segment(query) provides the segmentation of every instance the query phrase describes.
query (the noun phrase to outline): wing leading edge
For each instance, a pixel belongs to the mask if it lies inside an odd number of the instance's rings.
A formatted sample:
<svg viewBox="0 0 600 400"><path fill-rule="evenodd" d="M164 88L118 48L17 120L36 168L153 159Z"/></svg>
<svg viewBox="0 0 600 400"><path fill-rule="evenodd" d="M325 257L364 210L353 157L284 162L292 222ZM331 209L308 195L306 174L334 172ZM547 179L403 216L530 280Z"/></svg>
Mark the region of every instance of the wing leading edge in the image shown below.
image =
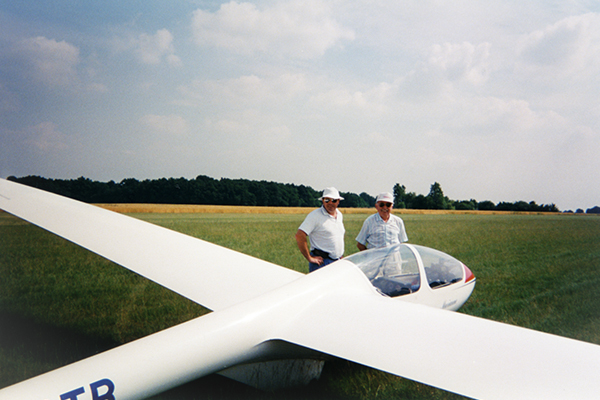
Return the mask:
<svg viewBox="0 0 600 400"><path fill-rule="evenodd" d="M301 273L195 238L114 212L6 180L0 178L0 208L16 216L41 227L137 273L212 310L218 310L249 299L274 289L301 277Z"/></svg>

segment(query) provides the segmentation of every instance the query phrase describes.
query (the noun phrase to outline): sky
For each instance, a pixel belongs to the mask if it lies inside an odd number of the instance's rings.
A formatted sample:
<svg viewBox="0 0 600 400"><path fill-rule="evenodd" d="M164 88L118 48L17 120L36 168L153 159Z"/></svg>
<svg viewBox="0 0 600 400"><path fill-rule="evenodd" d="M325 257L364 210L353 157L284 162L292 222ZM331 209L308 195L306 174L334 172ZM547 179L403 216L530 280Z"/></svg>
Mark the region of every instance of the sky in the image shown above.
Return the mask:
<svg viewBox="0 0 600 400"><path fill-rule="evenodd" d="M489 2L474 0L380 0L209 1L109 0L90 2L67 0L0 0L0 177L35 175L58 179L85 177L99 181L205 176L220 178L262 180L310 186L319 191L331 185L344 192L378 194L403 184L407 191L426 195L435 181L452 200L524 201L555 205L561 210L587 209L600 204L600 1L504 0Z"/></svg>

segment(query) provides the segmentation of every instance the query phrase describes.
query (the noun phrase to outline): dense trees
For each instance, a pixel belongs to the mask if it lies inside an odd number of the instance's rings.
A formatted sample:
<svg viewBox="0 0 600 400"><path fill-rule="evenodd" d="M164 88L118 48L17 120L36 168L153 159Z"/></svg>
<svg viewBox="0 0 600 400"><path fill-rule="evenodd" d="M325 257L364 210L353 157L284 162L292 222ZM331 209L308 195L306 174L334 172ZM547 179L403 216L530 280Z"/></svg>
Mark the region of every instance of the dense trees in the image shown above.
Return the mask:
<svg viewBox="0 0 600 400"><path fill-rule="evenodd" d="M418 195L413 192L407 192L405 186L397 183L394 187L393 192L395 200L395 208L420 209L453 209L453 202L448 197L444 196L443 191L439 183L436 182L431 185L429 194L426 196L420 194Z"/></svg>
<svg viewBox="0 0 600 400"><path fill-rule="evenodd" d="M120 182L99 182L82 177L70 180L50 179L37 176L30 176L19 178L11 177L7 179L90 203L135 203L192 204L302 207L315 207L319 205L318 198L322 193L307 186L272 182L222 178L218 180L200 174L195 179L177 178L164 178L140 181L132 178L125 179ZM425 195L407 192L406 187L397 183L392 189L395 200L395 208L418 209L532 211L559 212L555 204L538 205L533 201L529 202L519 201L514 203L502 202L495 204L488 200L480 202L473 199L467 200L452 200L445 196L440 183L436 182L431 185L429 193ZM358 195L350 192L340 192L345 199L341 202L340 207L374 207L375 197L363 192ZM598 213L598 207L594 207L588 213Z"/></svg>
<svg viewBox="0 0 600 400"><path fill-rule="evenodd" d="M106 183L94 181L83 177L73 180L50 179L34 176L20 178L10 177L8 179L86 202L95 203L138 203L183 204L237 205L258 206L303 206L310 207L317 206L320 193L309 187L302 185L285 184L263 181L253 181L241 179L222 179L218 180L202 175L190 180L183 178L164 178L140 181L132 178L125 179L118 183L111 181ZM360 196L347 194L353 207L365 206L363 202L355 202Z"/></svg>
<svg viewBox="0 0 600 400"><path fill-rule="evenodd" d="M418 195L413 192L407 192L405 186L397 183L393 189L395 201L395 208L420 209L439 209L462 210L488 210L511 211L550 212L559 212L558 208L554 204L544 205L538 205L533 201L529 202L519 201L514 203L502 202L495 204L489 200L478 202L474 199L466 200L451 200L444 195L440 184L436 182L431 185L428 196Z"/></svg>

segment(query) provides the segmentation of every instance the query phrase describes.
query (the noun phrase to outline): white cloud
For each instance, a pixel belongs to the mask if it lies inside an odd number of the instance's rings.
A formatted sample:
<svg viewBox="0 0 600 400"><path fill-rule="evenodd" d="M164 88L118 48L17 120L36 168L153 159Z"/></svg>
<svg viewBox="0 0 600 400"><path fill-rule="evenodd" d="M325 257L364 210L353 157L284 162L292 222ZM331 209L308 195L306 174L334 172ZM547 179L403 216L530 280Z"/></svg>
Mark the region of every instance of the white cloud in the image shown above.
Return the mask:
<svg viewBox="0 0 600 400"><path fill-rule="evenodd" d="M552 72L553 75L562 74L571 75L584 73L584 78L598 73L600 68L600 14L590 13L582 15L569 17L561 20L541 30L536 31L524 37L518 48L518 54L524 67L531 70L535 74Z"/></svg>
<svg viewBox="0 0 600 400"><path fill-rule="evenodd" d="M76 68L80 61L79 56L79 49L75 46L64 41L58 41L41 36L25 39L19 42L18 47L18 51L25 59L31 75L37 80L49 86L61 86L73 84L77 77Z"/></svg>
<svg viewBox="0 0 600 400"><path fill-rule="evenodd" d="M451 81L461 80L473 84L481 84L485 82L487 78L487 73L489 69L488 60L490 53L490 43L483 43L476 46L468 42L464 42L460 44L448 43L441 45L438 44L434 45L429 59L429 65L436 68L443 73L444 77Z"/></svg>
<svg viewBox="0 0 600 400"><path fill-rule="evenodd" d="M145 7L123 16L126 6L120 5L96 26L82 27L81 22L56 17L53 26L36 26L32 15L28 26L13 22L0 32L0 96L1 128L30 153L27 162L11 157L11 161L39 174L31 165L63 165L62 171L97 171L112 168L116 177L199 173L198 169L220 176L271 179L326 187L332 184L376 194L398 181L417 193L436 181L456 197L499 200L562 201L576 191L593 200L599 196L581 176L592 179L589 172L597 170L600 107L597 100L600 82L600 16L580 1L549 5L541 0L486 3L472 0L452 2L428 1L265 0L229 0L195 7L191 2L149 14ZM315 143L335 149L328 164L340 166L324 176L319 170L323 155L315 150ZM377 159L393 159L390 169L380 174L366 173L364 166ZM556 196L542 198L531 191L536 187L569 187ZM58 149L67 144L82 151L55 151L55 158L38 157L41 149ZM100 144L120 154L109 161L98 152ZM152 164L119 156L132 149ZM70 90L49 94L40 89L40 82L57 89L66 86ZM180 66L160 75L154 66ZM3 154L21 154L9 141ZM50 31L72 36L56 37ZM71 164L76 156L85 162Z"/></svg>
<svg viewBox="0 0 600 400"><path fill-rule="evenodd" d="M138 39L136 52L140 58L141 61L146 64L158 64L162 61L164 57L169 64L175 66L180 66L181 62L180 58L174 54L173 39L173 35L166 29L162 29L157 31L154 35L141 34Z"/></svg>
<svg viewBox="0 0 600 400"><path fill-rule="evenodd" d="M391 85L384 82L363 90L354 90L349 86L343 84L331 85L331 87L316 88L310 101L313 108L321 111L325 113L343 113L370 119L379 117L389 112L394 108L394 104L390 103L390 96L392 93Z"/></svg>
<svg viewBox="0 0 600 400"><path fill-rule="evenodd" d="M176 67L178 67L182 65L182 63L181 59L177 56L173 54L170 54L166 56L166 60L169 65Z"/></svg>
<svg viewBox="0 0 600 400"><path fill-rule="evenodd" d="M267 103L278 104L289 101L308 92L311 86L304 74L297 74L285 73L281 75L266 77L259 77L255 75L245 75L238 78L215 80L196 80L190 85L180 88L180 92L186 97L203 104L210 103L224 105L236 109L241 107L256 106Z"/></svg>
<svg viewBox="0 0 600 400"><path fill-rule="evenodd" d="M276 4L269 8L260 9L250 3L238 3L234 1L221 5L220 9L214 13L199 9L194 12L192 24L195 40L198 45L221 47L240 54L266 53L283 55L296 58L309 59L323 55L327 50L342 41L354 39L354 32L342 26L335 20L330 6L320 0L296 0Z"/></svg>
<svg viewBox="0 0 600 400"><path fill-rule="evenodd" d="M139 119L139 123L143 126L150 129L155 132L163 134L174 135L185 135L189 130L187 122L184 118L178 115L157 115L149 114Z"/></svg>

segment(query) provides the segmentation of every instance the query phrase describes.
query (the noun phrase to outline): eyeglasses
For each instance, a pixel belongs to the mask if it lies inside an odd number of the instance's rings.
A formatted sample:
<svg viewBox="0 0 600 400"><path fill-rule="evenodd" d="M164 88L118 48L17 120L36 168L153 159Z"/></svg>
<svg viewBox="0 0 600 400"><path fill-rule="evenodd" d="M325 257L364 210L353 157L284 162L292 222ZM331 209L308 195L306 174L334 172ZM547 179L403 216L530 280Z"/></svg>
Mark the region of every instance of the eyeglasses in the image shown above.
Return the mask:
<svg viewBox="0 0 600 400"><path fill-rule="evenodd" d="M322 200L326 203L332 202L333 203L336 203L340 200L338 199L332 199L326 198Z"/></svg>
<svg viewBox="0 0 600 400"><path fill-rule="evenodd" d="M384 207L384 206L388 208L390 208L392 205L392 203L388 203L380 202L378 203L379 207Z"/></svg>

